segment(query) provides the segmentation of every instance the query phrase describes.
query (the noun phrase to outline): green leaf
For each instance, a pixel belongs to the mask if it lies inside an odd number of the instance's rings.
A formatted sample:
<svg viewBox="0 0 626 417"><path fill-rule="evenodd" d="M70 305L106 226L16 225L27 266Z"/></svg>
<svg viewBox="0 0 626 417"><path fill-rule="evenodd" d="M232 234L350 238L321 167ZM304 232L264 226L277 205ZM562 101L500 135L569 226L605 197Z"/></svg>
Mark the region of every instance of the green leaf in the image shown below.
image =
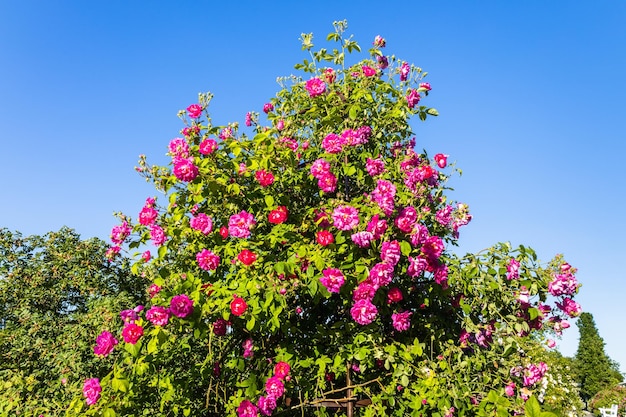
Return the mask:
<svg viewBox="0 0 626 417"><path fill-rule="evenodd" d="M427 111L428 114L434 116L438 116L439 114L437 110L433 108L429 108Z"/></svg>
<svg viewBox="0 0 626 417"><path fill-rule="evenodd" d="M271 195L266 195L264 199L267 207L270 208L274 207L275 200L274 199Z"/></svg>

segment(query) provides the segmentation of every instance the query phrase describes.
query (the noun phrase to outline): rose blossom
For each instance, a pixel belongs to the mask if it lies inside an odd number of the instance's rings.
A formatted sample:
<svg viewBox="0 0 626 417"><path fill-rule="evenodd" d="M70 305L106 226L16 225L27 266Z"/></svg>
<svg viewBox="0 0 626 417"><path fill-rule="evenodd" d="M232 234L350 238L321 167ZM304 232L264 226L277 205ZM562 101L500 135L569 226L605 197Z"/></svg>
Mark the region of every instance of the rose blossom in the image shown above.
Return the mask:
<svg viewBox="0 0 626 417"><path fill-rule="evenodd" d="M265 103L263 107L263 110L266 114L274 110L274 105L270 102L266 103Z"/></svg>
<svg viewBox="0 0 626 417"><path fill-rule="evenodd" d="M325 152L332 154L336 154L341 152L343 146L347 144L346 140L341 136L334 133L330 133L323 139L321 145Z"/></svg>
<svg viewBox="0 0 626 417"><path fill-rule="evenodd" d="M405 331L409 329L410 325L410 318L413 312L407 311L403 312L397 313L392 314L392 323L395 330L400 331Z"/></svg>
<svg viewBox="0 0 626 417"><path fill-rule="evenodd" d="M257 255L253 252L247 249L244 249L239 253L238 258L244 265L248 266L255 262L257 258Z"/></svg>
<svg viewBox="0 0 626 417"><path fill-rule="evenodd" d="M334 293L339 293L341 286L345 283L345 278L340 269L332 268L322 270L324 276L320 278L320 282L326 287L329 292Z"/></svg>
<svg viewBox="0 0 626 417"><path fill-rule="evenodd" d="M204 213L201 213L194 217L190 221L190 225L192 228L201 232L205 235L208 235L212 230L213 225L212 220L209 216Z"/></svg>
<svg viewBox="0 0 626 417"><path fill-rule="evenodd" d="M310 170L312 176L318 179L330 173L330 164L324 158L319 158L312 163Z"/></svg>
<svg viewBox="0 0 626 417"><path fill-rule="evenodd" d="M125 220L121 225L113 226L110 237L112 242L116 245L122 245L131 232L131 228Z"/></svg>
<svg viewBox="0 0 626 417"><path fill-rule="evenodd" d="M99 378L91 378L86 380L85 381L83 387L83 395L86 399L86 403L88 406L95 405L98 401L100 397L100 394L102 390Z"/></svg>
<svg viewBox="0 0 626 417"><path fill-rule="evenodd" d="M377 289L385 286L389 284L393 279L394 267L386 262L380 262L373 266L370 270L367 280L373 287Z"/></svg>
<svg viewBox="0 0 626 417"><path fill-rule="evenodd" d="M365 77L370 77L375 76L377 72L376 69L366 65L365 65L361 67Z"/></svg>
<svg viewBox="0 0 626 417"><path fill-rule="evenodd" d="M379 35L377 35L374 40L373 45L379 48L382 48L386 46L386 42L384 38L383 38Z"/></svg>
<svg viewBox="0 0 626 417"><path fill-rule="evenodd" d="M417 210L413 207L410 206L403 208L399 215L395 220L395 224L398 229L407 234L412 232L418 218Z"/></svg>
<svg viewBox="0 0 626 417"><path fill-rule="evenodd" d="M157 210L150 206L145 205L142 209L139 214L139 223L146 226L152 225L156 220L158 216L158 214Z"/></svg>
<svg viewBox="0 0 626 417"><path fill-rule="evenodd" d="M323 191L327 193L331 193L335 191L337 183L337 179L335 175L331 173L327 173L327 174L323 176L318 179L318 187Z"/></svg>
<svg viewBox="0 0 626 417"><path fill-rule="evenodd" d="M258 415L258 407L248 400L243 400L240 404L237 409L237 413L238 417L257 417Z"/></svg>
<svg viewBox="0 0 626 417"><path fill-rule="evenodd" d="M384 161L380 159L375 159L367 158L366 165L366 170L370 176L374 177L375 176L380 174L384 172L385 166Z"/></svg>
<svg viewBox="0 0 626 417"><path fill-rule="evenodd" d="M193 158L177 158L174 162L173 172L176 177L180 180L186 182L190 182L194 180L197 176L199 172L197 167L193 164Z"/></svg>
<svg viewBox="0 0 626 417"><path fill-rule="evenodd" d="M169 310L161 306L152 306L146 313L146 319L156 326L163 326L167 325L170 315Z"/></svg>
<svg viewBox="0 0 626 417"><path fill-rule="evenodd" d="M150 231L150 235L153 242L155 246L160 246L166 242L167 238L163 230L159 225L155 224L154 223L151 227Z"/></svg>
<svg viewBox="0 0 626 417"><path fill-rule="evenodd" d="M161 288L161 287L153 283L148 287L148 291L150 298L153 298L160 292Z"/></svg>
<svg viewBox="0 0 626 417"><path fill-rule="evenodd" d="M358 226L359 222L358 211L357 209L351 206L346 205L344 206L340 206L335 209L332 214L333 225L340 230L349 230L353 229Z"/></svg>
<svg viewBox="0 0 626 417"><path fill-rule="evenodd" d="M410 72L410 67L408 63L404 61L400 68L400 77L401 81L406 81Z"/></svg>
<svg viewBox="0 0 626 417"><path fill-rule="evenodd" d="M353 319L358 323L362 325L366 325L371 323L375 319L378 312L377 308L372 304L370 300L366 299L361 299L356 301L352 307L350 312Z"/></svg>
<svg viewBox="0 0 626 417"><path fill-rule="evenodd" d="M323 94L326 90L326 86L325 82L320 79L316 77L309 80L305 82L305 88L308 92L311 97L316 97Z"/></svg>
<svg viewBox="0 0 626 417"><path fill-rule="evenodd" d="M399 262L401 254L400 246L397 240L389 242L383 242L381 249L381 255L380 253L381 260L394 266Z"/></svg>
<svg viewBox="0 0 626 417"><path fill-rule="evenodd" d="M407 103L409 108L412 109L418 104L421 98L417 90L416 89L412 89L406 97Z"/></svg>
<svg viewBox="0 0 626 417"><path fill-rule="evenodd" d="M511 396L515 395L515 390L516 386L514 382L509 382L505 387L505 394L510 397Z"/></svg>
<svg viewBox="0 0 626 417"><path fill-rule="evenodd" d="M434 160L441 169L445 168L447 164L447 157L449 156L441 153L439 153L434 156Z"/></svg>
<svg viewBox="0 0 626 417"><path fill-rule="evenodd" d="M193 301L185 294L180 294L173 297L170 302L170 310L171 314L177 317L181 318L185 318L192 314L194 309L193 305Z"/></svg>
<svg viewBox="0 0 626 417"><path fill-rule="evenodd" d="M146 262L150 261L151 257L151 252L148 250L142 253L142 259Z"/></svg>
<svg viewBox="0 0 626 417"><path fill-rule="evenodd" d="M236 296L234 296L234 298L230 305L232 315L239 316L243 315L247 308L247 304L243 298Z"/></svg>
<svg viewBox="0 0 626 417"><path fill-rule="evenodd" d="M96 344L93 349L95 355L105 357L109 355L113 351L114 347L118 344L118 340L111 333L107 331L103 331L96 339Z"/></svg>
<svg viewBox="0 0 626 417"><path fill-rule="evenodd" d="M289 373L290 371L290 366L287 362L281 361L276 364L274 368L274 376L281 379L285 379Z"/></svg>
<svg viewBox="0 0 626 417"><path fill-rule="evenodd" d="M196 119L200 117L202 111L202 107L198 104L193 104L189 106L186 108L188 114L190 118Z"/></svg>
<svg viewBox="0 0 626 417"><path fill-rule="evenodd" d="M173 157L185 158L189 157L189 145L185 139L181 138L175 138L170 141L168 146L169 152Z"/></svg>
<svg viewBox="0 0 626 417"><path fill-rule="evenodd" d="M372 218L368 224L366 230L372 233L374 239L376 240L383 236L388 227L387 223L385 219L380 219L378 213L372 217Z"/></svg>
<svg viewBox="0 0 626 417"><path fill-rule="evenodd" d="M275 398L278 398L282 396L284 392L284 385L280 378L274 376L269 378L266 382L265 388L267 393Z"/></svg>
<svg viewBox="0 0 626 417"><path fill-rule="evenodd" d="M275 408L277 407L276 398L271 395L266 396L260 396L257 404L262 415L266 416L270 416Z"/></svg>
<svg viewBox="0 0 626 417"><path fill-rule="evenodd" d="M199 153L203 155L209 155L216 151L218 149L218 145L216 141L212 139L204 139L199 145Z"/></svg>
<svg viewBox="0 0 626 417"><path fill-rule="evenodd" d="M357 301L363 299L372 300L375 295L377 289L368 282L367 281L363 281L354 289L353 294L353 301Z"/></svg>
<svg viewBox="0 0 626 417"><path fill-rule="evenodd" d="M387 302L388 304L397 303L403 300L403 295L402 291L398 288L397 287L393 287L388 290L387 297Z"/></svg>
<svg viewBox="0 0 626 417"><path fill-rule="evenodd" d="M135 345L139 339L143 336L143 327L134 323L130 323L125 326L122 332L122 336L125 342Z"/></svg>
<svg viewBox="0 0 626 417"><path fill-rule="evenodd" d="M204 270L208 271L212 271L216 269L219 265L220 261L220 257L216 254L209 250L204 249L198 253L197 252L196 259L199 267Z"/></svg>
<svg viewBox="0 0 626 417"><path fill-rule="evenodd" d="M513 258L512 257L506 267L507 271L506 276L507 280L514 280L519 278L519 272L520 262Z"/></svg>
<svg viewBox="0 0 626 417"><path fill-rule="evenodd" d="M243 238L248 238L250 235L250 229L256 222L252 214L246 212L246 211L242 211L239 213L231 216L229 220L228 230L229 234L234 237Z"/></svg>
<svg viewBox="0 0 626 417"><path fill-rule="evenodd" d="M365 247L369 246L374 237L372 233L367 231L363 231L352 234L351 237L352 241L358 246L361 247Z"/></svg>
<svg viewBox="0 0 626 417"><path fill-rule="evenodd" d="M280 206L270 212L268 216L268 221L273 224L279 224L284 223L287 219L288 215L288 211L286 207L284 206Z"/></svg>
<svg viewBox="0 0 626 417"><path fill-rule="evenodd" d="M426 82L422 82L424 83L420 83L419 86L420 89L425 89L423 90L430 91L432 89L430 83Z"/></svg>
<svg viewBox="0 0 626 417"><path fill-rule="evenodd" d="M330 232L326 230L322 230L317 233L316 236L317 243L321 245L322 246L328 246L328 245L333 243L334 241L334 237L331 232Z"/></svg>
<svg viewBox="0 0 626 417"><path fill-rule="evenodd" d="M271 172L264 170L260 170L255 173L255 177L258 182L261 186L262 187L266 187L272 184L275 180L274 176Z"/></svg>

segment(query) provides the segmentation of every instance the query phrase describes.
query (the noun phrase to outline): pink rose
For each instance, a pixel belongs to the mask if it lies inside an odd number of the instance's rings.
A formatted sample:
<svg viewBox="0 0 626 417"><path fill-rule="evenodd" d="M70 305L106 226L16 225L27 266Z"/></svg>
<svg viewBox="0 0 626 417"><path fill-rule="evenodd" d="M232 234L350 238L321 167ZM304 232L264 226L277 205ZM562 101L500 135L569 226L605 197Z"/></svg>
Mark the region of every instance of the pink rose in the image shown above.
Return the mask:
<svg viewBox="0 0 626 417"><path fill-rule="evenodd" d="M146 313L146 319L156 326L163 326L167 325L169 318L170 314L168 310L161 306L152 306Z"/></svg>
<svg viewBox="0 0 626 417"><path fill-rule="evenodd" d="M308 92L311 97L316 97L325 93L326 89L326 85L324 81L316 77L309 80L305 83L305 88Z"/></svg>
<svg viewBox="0 0 626 417"><path fill-rule="evenodd" d="M138 340L142 337L144 332L143 327L134 323L130 323L125 326L122 332L122 336L125 342L132 344L136 344Z"/></svg>
<svg viewBox="0 0 626 417"><path fill-rule="evenodd" d="M98 402L102 389L98 378L90 378L85 381L83 387L83 395L86 399L86 402L88 406L94 405Z"/></svg>
<svg viewBox="0 0 626 417"><path fill-rule="evenodd" d="M193 301L185 294L181 294L173 297L170 302L170 310L171 314L177 317L181 318L185 318L191 315L194 309L193 305Z"/></svg>
<svg viewBox="0 0 626 417"><path fill-rule="evenodd" d="M96 339L96 344L93 349L95 355L105 357L109 355L113 351L114 347L118 344L118 340L108 331L103 331Z"/></svg>
<svg viewBox="0 0 626 417"><path fill-rule="evenodd" d="M202 107L198 104L193 104L191 105L186 108L188 114L191 118L195 119L199 118L202 112Z"/></svg>
<svg viewBox="0 0 626 417"><path fill-rule="evenodd" d="M212 139L205 139L200 143L199 148L199 152L203 155L209 155L216 151L218 149L218 145L216 141Z"/></svg>

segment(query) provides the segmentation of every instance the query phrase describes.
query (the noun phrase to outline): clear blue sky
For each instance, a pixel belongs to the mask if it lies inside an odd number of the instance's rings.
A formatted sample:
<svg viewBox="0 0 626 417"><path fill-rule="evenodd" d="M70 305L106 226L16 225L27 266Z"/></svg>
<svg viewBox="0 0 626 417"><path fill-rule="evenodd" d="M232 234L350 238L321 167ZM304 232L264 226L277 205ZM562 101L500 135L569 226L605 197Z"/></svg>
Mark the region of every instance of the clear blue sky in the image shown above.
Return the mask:
<svg viewBox="0 0 626 417"><path fill-rule="evenodd" d="M275 77L294 73L293 64L304 58L298 39L302 32L314 32L319 43L332 28L332 20L349 19L349 30L366 48L378 33L387 39L387 51L425 68L433 89L427 104L438 109L441 116L415 125L419 148L448 154L464 172L455 182L454 198L469 204L475 220L461 232L462 250L477 251L501 240L534 247L543 261L561 252L577 268L583 286L578 300L594 317L609 354L626 372L626 283L624 269L626 227L622 217L626 203L626 174L622 166L626 140L626 3L617 1L495 1L401 2L143 1L4 1L0 2L0 144L2 187L0 226L26 234L42 234L67 224L83 236L107 239L117 210L135 216L152 190L133 170L139 154L145 153L151 162L165 162L166 145L182 128L175 112L196 101L198 91L212 91L216 96L212 105L214 122L242 121L247 110L259 110L278 89ZM564 355L574 355L579 332L574 325L559 346Z"/></svg>

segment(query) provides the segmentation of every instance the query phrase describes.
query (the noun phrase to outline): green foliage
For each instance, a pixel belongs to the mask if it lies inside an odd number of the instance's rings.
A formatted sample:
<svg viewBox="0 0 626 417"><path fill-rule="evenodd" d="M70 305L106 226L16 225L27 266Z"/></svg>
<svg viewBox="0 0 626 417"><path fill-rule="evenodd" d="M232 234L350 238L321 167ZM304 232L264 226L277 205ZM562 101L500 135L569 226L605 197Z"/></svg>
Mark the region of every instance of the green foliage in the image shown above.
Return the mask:
<svg viewBox="0 0 626 417"><path fill-rule="evenodd" d="M582 313L577 322L580 334L578 349L575 357L575 361L577 380L580 385L580 393L584 401L588 401L603 389L610 388L623 380L616 363L609 358L604 349L604 342L599 333L596 327L595 322L591 313Z"/></svg>
<svg viewBox="0 0 626 417"><path fill-rule="evenodd" d="M135 305L143 299L144 282L131 276L122 258L110 262L105 256L107 245L98 239L82 240L75 232L67 228L41 236L22 237L21 233L0 229L0 318L2 325L0 332L0 416L60 416L68 400L79 394L85 376L105 374L107 365L93 355L93 347L96 335L102 327L122 327L118 315L120 309Z"/></svg>
<svg viewBox="0 0 626 417"><path fill-rule="evenodd" d="M600 415L599 408L611 408L612 405L617 404L618 406L618 415L624 415L626 412L626 387L622 386L611 386L600 391L593 397L589 403L589 409L593 411L596 415Z"/></svg>
<svg viewBox="0 0 626 417"><path fill-rule="evenodd" d="M527 401L525 405L525 417L557 417L557 415L551 412L542 411L539 402L535 396L531 396Z"/></svg>
<svg viewBox="0 0 626 417"><path fill-rule="evenodd" d="M295 67L306 75L279 78L281 89L266 106L267 124L262 126L257 113L249 113L250 129L240 129L236 121L224 126L212 126L208 111L212 95L199 94L199 103L179 113L186 124L182 139L170 145L172 167L149 166L143 158L138 169L165 195L156 202L150 198L143 209L158 211L158 217L135 224L129 216L119 216L134 231L126 242L130 250L152 243L158 247L152 261L139 260L131 267L161 289L151 300L151 308L173 308L175 297L188 296L193 302L193 313L169 317L168 324L156 325L145 313L134 322L145 330L138 343L120 343L113 356L111 372L100 378L102 393L91 406L78 395L68 406L67 416L158 416L259 415L255 407L271 396L276 402L268 414L326 416L335 412L320 406L326 401L364 400L371 404L355 411L358 415L503 416L524 412L524 398L538 389L539 374L546 370L522 354L528 336L543 326L546 332L566 315L559 308L544 308L549 302L548 285L565 265L560 259L543 266L530 248L499 244L480 253L458 257L444 249L456 243L459 229L470 220L467 206L448 200L446 163L416 152L411 116L424 121L438 112L420 103L431 91L422 69L382 53L383 39L369 51L369 56L353 63L347 56L362 50L355 40L344 35L346 23L336 21L330 47L314 50L312 34L302 34L302 46L311 56ZM202 214L211 219L212 227L194 227ZM274 367L280 363L290 364L289 375L279 374ZM327 275L341 273L341 283L329 284ZM271 394L271 381L285 389L284 393ZM575 282L567 296L572 298L578 287ZM206 144L215 139L215 149L207 151ZM373 171L372 159L385 167ZM332 242L320 239L321 233L332 236ZM324 174L315 171L324 160ZM167 238L159 239L161 229Z"/></svg>

